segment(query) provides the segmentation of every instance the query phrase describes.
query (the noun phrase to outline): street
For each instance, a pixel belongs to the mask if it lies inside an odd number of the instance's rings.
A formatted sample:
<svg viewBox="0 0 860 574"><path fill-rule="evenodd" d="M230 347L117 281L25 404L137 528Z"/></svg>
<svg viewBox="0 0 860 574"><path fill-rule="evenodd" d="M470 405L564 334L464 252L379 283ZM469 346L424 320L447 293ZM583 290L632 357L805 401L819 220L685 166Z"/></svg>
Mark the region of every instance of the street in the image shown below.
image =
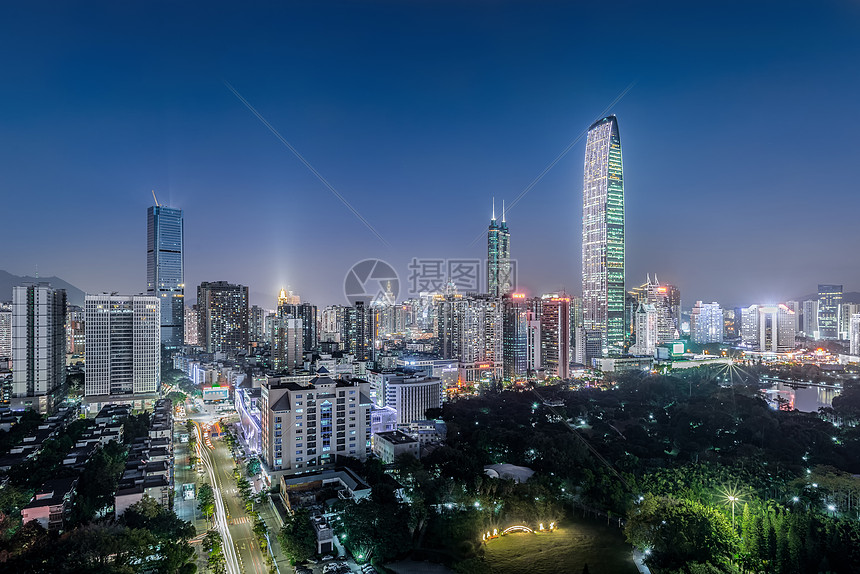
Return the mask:
<svg viewBox="0 0 860 574"><path fill-rule="evenodd" d="M221 440L209 441L204 435L201 423L211 423L219 417L212 408L204 408L200 414L193 414L190 418L194 423L198 434L197 451L215 495L215 525L222 537L228 574L267 573L266 557L254 537L252 519L247 515L233 475L234 461L225 444Z"/></svg>

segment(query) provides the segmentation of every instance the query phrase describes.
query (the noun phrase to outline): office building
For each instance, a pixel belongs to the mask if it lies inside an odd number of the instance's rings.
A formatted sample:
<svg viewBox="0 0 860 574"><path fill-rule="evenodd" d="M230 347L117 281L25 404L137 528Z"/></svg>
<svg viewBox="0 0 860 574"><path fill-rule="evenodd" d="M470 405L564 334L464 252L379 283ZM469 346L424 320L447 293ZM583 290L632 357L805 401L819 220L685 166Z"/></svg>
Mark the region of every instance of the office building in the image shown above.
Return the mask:
<svg viewBox="0 0 860 574"><path fill-rule="evenodd" d="M552 294L541 296L541 365L548 377L557 377L563 380L569 379L569 368L571 360L570 337L569 331L570 325L569 313L570 309L570 298L563 294Z"/></svg>
<svg viewBox="0 0 860 574"><path fill-rule="evenodd" d="M839 309L842 302L842 298L843 286L832 284L818 284L818 330L820 339L829 340L833 340L838 339L839 321Z"/></svg>
<svg viewBox="0 0 860 574"><path fill-rule="evenodd" d="M337 456L353 457L364 461L370 452L371 406L367 383L359 380L345 381L322 376L313 378L307 385L291 382L282 383L272 378L261 386L261 459L268 474L297 474L334 467Z"/></svg>
<svg viewBox="0 0 860 574"><path fill-rule="evenodd" d="M428 418L426 414L428 409L437 409L441 408L443 390L440 378L419 376L400 376L388 379L385 389L385 406L395 409L397 415L396 424L401 425L408 425L414 421Z"/></svg>
<svg viewBox="0 0 860 574"><path fill-rule="evenodd" d="M487 288L487 293L492 297L497 298L509 294L513 289L512 281L510 255L510 234L506 223L504 206L503 202L501 224L497 223L493 200L493 211L491 220L488 230Z"/></svg>
<svg viewBox="0 0 860 574"><path fill-rule="evenodd" d="M622 354L626 335L624 306L625 302L625 230L623 174L621 144L616 116L609 116L594 123L588 130L584 167L583 195L582 262L583 325L586 330L599 331L603 338L603 354Z"/></svg>
<svg viewBox="0 0 860 574"><path fill-rule="evenodd" d="M793 351L795 347L795 326L796 320L794 311L784 304L776 305L753 305L741 310L741 323L742 341L745 346L759 351L772 353Z"/></svg>
<svg viewBox="0 0 860 574"><path fill-rule="evenodd" d="M540 317L537 311L540 307L540 299L529 299L519 292L503 297L503 376L509 380L535 373L541 364L540 351Z"/></svg>
<svg viewBox="0 0 860 574"><path fill-rule="evenodd" d="M51 412L62 395L66 377L65 363L66 355L66 341L65 324L67 303L65 290L51 288L46 282L35 285L15 286L13 292L11 324L12 328L12 396L11 405L13 409L31 408L41 413Z"/></svg>
<svg viewBox="0 0 860 574"><path fill-rule="evenodd" d="M697 301L692 310L690 318L690 331L693 342L700 344L719 343L723 342L724 322L724 314L719 304L715 302L706 304L701 301Z"/></svg>
<svg viewBox="0 0 860 574"><path fill-rule="evenodd" d="M132 400L150 400L157 396L160 383L161 353L160 334L166 331L161 326L160 304L164 299L159 296L129 295L106 294L86 295L85 302L86 343L86 365L84 394L90 404L108 402L117 398Z"/></svg>
<svg viewBox="0 0 860 574"><path fill-rule="evenodd" d="M630 353L634 355L654 356L657 344L657 326L658 314L654 305L639 303L637 310L634 317L634 330L635 342L630 348Z"/></svg>
<svg viewBox="0 0 860 574"><path fill-rule="evenodd" d="M249 307L247 286L233 284L223 281L216 282L202 282L198 288L198 297L197 304L199 317L198 324L198 344L203 347L207 353L221 352L231 357L247 352L249 345L248 323Z"/></svg>
<svg viewBox="0 0 860 574"><path fill-rule="evenodd" d="M179 349L184 343L184 324L185 312L184 289L184 227L182 210L165 206L156 205L147 209L147 295L158 297L161 302L161 344L168 349Z"/></svg>

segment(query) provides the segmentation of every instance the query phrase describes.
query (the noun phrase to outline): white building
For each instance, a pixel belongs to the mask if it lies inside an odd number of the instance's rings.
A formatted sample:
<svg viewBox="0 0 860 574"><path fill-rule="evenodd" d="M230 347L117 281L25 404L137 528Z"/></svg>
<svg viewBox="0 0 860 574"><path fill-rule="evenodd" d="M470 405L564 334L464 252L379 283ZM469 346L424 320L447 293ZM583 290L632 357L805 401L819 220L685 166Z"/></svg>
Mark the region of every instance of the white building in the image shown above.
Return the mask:
<svg viewBox="0 0 860 574"><path fill-rule="evenodd" d="M389 380L385 390L386 406L394 408L397 413L397 425L407 425L413 421L427 419L426 410L441 408L443 388L440 379L433 377L398 377Z"/></svg>
<svg viewBox="0 0 860 574"><path fill-rule="evenodd" d="M636 341L630 348L630 353L636 355L654 356L658 339L658 314L654 304L641 304L640 302L634 317L634 325Z"/></svg>
<svg viewBox="0 0 860 574"><path fill-rule="evenodd" d="M121 396L153 394L158 392L161 372L160 333L160 299L154 296L134 295L99 294L85 296L86 348L86 365L84 393L90 403Z"/></svg>
<svg viewBox="0 0 860 574"><path fill-rule="evenodd" d="M66 311L66 294L64 290L51 288L47 283L13 287L12 320L12 367L13 371L12 408L32 408L42 413L52 411L59 391L63 388L66 376L65 365L66 341L65 329Z"/></svg>
<svg viewBox="0 0 860 574"><path fill-rule="evenodd" d="M724 325L723 312L719 304L715 302L706 304L701 301L697 301L691 312L691 319L690 326L691 336L693 341L700 344L719 343L723 342L723 329Z"/></svg>
<svg viewBox="0 0 860 574"><path fill-rule="evenodd" d="M273 378L261 387L261 458L267 474L298 474L334 467L337 455L365 460L370 452L371 406L367 382L358 380L346 381L320 376L305 384L290 382L282 383Z"/></svg>

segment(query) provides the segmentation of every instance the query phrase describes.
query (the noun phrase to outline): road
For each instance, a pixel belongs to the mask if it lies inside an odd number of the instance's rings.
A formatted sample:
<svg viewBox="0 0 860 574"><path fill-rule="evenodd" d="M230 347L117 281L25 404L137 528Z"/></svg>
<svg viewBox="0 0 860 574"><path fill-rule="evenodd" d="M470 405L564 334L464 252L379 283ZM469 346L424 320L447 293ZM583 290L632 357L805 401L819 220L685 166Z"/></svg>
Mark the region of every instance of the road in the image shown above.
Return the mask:
<svg viewBox="0 0 860 574"><path fill-rule="evenodd" d="M198 436L198 451L215 495L216 506L215 524L222 537L228 574L267 574L266 558L256 541L253 532L253 524L251 518L246 513L232 474L234 463L232 456L221 440L209 441L204 435L200 423L195 420ZM198 418L205 419L210 417L203 416Z"/></svg>

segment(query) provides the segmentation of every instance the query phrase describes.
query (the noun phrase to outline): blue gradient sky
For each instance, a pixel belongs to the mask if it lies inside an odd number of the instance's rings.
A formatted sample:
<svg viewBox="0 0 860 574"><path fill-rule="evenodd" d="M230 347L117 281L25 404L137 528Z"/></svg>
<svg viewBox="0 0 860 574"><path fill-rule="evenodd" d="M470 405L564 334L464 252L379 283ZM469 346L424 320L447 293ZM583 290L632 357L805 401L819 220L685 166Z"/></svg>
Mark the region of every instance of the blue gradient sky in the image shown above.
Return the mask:
<svg viewBox="0 0 860 574"><path fill-rule="evenodd" d="M5 56L0 85L0 189L3 224L0 268L19 274L58 275L87 291L139 292L145 288L145 214L154 188L163 202L186 210L186 282L191 300L200 281L221 279L251 285L253 303L272 305L282 283L319 305L343 301L343 277L352 263L370 256L386 259L405 277L411 257L485 257L485 242L471 242L488 224L491 197L512 199L632 81L637 84L616 107L623 145L627 207L628 285L640 283L648 271L680 286L686 307L697 298L731 305L776 300L813 292L817 283L844 283L847 291L860 288L858 201L860 3L844 1L813 3L683 2L398 2L217 3L59 3L51 10L31 2L5 3L0 10L0 49ZM579 289L583 140L508 215L521 284L530 292ZM393 245L385 248L229 91L221 81L230 81Z"/></svg>

